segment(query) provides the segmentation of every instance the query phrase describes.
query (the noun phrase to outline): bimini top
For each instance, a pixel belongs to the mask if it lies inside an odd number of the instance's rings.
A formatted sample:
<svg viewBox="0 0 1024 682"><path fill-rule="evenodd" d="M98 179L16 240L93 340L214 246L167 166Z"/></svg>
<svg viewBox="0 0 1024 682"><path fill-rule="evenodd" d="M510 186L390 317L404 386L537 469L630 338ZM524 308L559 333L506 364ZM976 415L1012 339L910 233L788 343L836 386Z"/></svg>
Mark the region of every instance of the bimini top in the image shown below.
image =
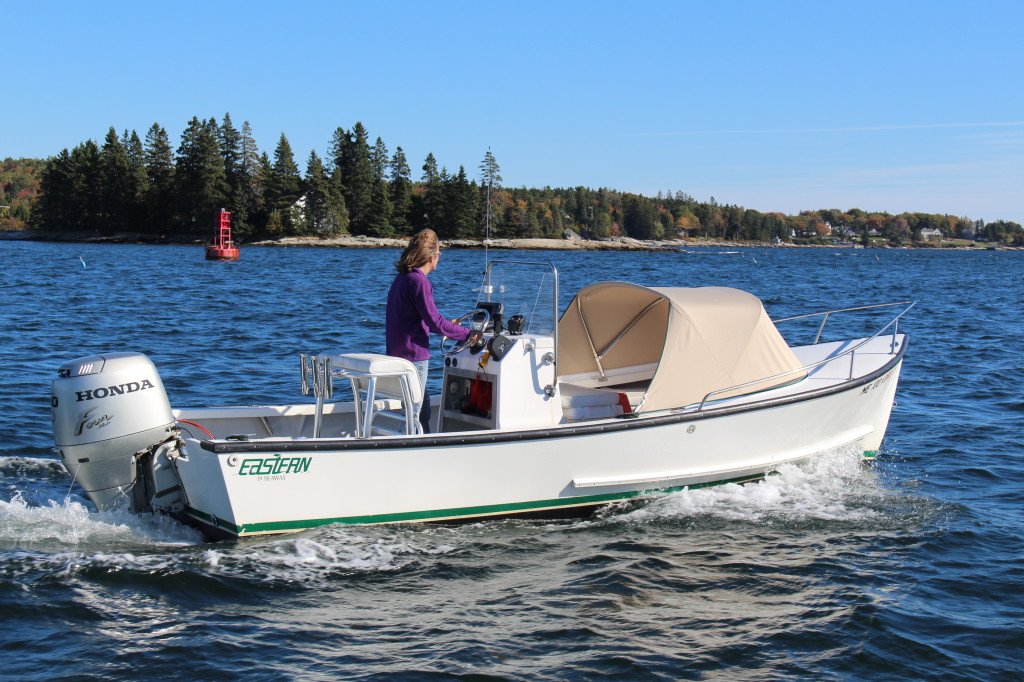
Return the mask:
<svg viewBox="0 0 1024 682"><path fill-rule="evenodd" d="M647 365L657 367L639 408L648 412L699 403L708 393L799 369L801 365L755 296L736 289L720 287L684 288L647 287L621 282L602 282L585 287L575 296L558 323L558 376L598 373L601 377L610 370ZM800 380L805 374L798 372L713 397L720 398L761 391Z"/></svg>

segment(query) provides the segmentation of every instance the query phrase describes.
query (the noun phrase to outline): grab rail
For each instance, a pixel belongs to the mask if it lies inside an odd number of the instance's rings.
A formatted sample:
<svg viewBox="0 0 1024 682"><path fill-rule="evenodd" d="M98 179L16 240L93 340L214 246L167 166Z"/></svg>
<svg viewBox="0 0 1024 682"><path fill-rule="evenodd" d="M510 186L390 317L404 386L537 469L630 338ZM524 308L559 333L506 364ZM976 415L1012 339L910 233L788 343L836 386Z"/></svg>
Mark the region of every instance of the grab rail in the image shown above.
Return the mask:
<svg viewBox="0 0 1024 682"><path fill-rule="evenodd" d="M892 332L889 354L895 354L898 322L917 303L912 301L889 303L855 307L808 314L779 319L772 322L777 323L820 316L824 316L813 344L818 344L829 316L838 313L851 312L886 307L901 306L907 306L875 333L854 346L838 354L796 369L744 383L712 391L705 395L695 410L700 412L712 396L779 379L811 370L849 355L850 361L849 379L853 378L854 360L856 351L880 336L892 326Z"/></svg>
<svg viewBox="0 0 1024 682"><path fill-rule="evenodd" d="M901 317L914 306L916 302L908 301L854 307L788 317L772 320L776 324L801 319L809 318L819 316L823 318L814 341L814 345L818 343L828 320L830 315L839 313L850 312L902 305L907 306L894 320L890 321L890 325Z"/></svg>

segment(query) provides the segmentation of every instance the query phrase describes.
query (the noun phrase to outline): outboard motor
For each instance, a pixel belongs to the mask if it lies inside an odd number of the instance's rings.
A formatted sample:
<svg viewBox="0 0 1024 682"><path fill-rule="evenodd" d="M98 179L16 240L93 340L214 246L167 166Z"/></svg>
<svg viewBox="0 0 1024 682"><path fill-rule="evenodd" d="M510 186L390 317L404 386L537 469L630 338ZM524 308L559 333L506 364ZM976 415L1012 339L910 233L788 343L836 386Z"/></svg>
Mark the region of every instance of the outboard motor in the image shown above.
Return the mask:
<svg viewBox="0 0 1024 682"><path fill-rule="evenodd" d="M175 435L175 420L161 380L153 363L143 353L121 352L89 356L65 363L58 371L58 378L53 381L51 399L54 440L64 465L77 483L81 485L98 509L108 509L127 497L134 512L143 511L149 499L138 457Z"/></svg>

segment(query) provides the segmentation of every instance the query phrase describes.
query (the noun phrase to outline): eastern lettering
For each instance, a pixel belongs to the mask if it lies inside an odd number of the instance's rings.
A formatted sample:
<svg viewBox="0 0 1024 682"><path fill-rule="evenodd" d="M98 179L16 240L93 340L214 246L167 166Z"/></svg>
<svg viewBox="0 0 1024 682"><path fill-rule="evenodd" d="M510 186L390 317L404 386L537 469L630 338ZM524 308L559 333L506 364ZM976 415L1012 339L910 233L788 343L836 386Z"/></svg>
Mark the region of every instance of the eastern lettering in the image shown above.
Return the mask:
<svg viewBox="0 0 1024 682"><path fill-rule="evenodd" d="M275 476L275 478L266 480L283 480L281 475L292 473L303 473L307 472L312 461L312 457L283 457L276 453L273 457L263 458L247 458L241 461L238 472L240 476Z"/></svg>

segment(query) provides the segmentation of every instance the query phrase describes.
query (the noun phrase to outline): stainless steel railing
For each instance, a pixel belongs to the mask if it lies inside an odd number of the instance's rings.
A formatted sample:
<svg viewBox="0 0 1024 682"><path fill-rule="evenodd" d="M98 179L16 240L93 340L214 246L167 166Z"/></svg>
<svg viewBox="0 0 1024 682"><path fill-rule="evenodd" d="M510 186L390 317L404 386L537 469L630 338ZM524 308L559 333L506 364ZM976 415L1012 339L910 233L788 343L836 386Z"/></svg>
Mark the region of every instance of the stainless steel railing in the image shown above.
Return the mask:
<svg viewBox="0 0 1024 682"><path fill-rule="evenodd" d="M817 344L820 340L822 334L830 316L834 314L898 306L907 306L888 324L894 324L908 311L914 306L916 302L906 301L883 304L878 304L833 310L829 311L794 316L772 320L776 324L801 319L806 319L821 316L822 320L813 344Z"/></svg>

